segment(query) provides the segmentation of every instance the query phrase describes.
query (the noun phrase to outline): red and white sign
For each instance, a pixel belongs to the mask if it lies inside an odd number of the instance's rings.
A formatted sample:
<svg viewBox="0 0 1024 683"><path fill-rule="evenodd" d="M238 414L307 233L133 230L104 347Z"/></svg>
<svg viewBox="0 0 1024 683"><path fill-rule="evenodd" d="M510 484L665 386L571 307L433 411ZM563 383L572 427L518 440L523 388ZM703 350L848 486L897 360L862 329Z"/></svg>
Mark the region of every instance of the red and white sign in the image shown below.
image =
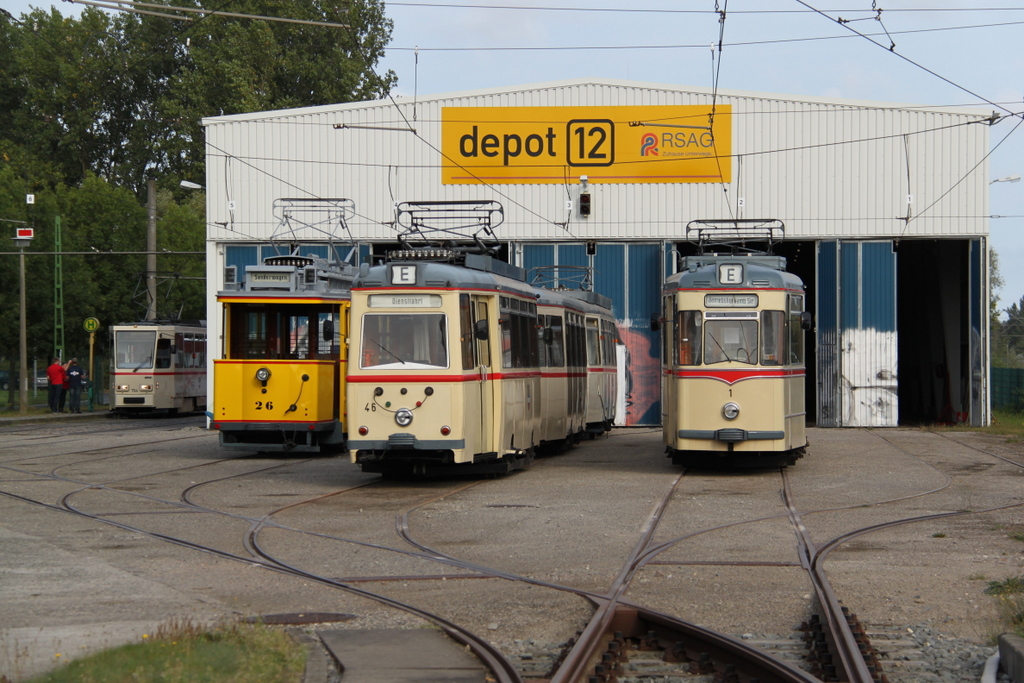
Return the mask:
<svg viewBox="0 0 1024 683"><path fill-rule="evenodd" d="M20 227L16 229L16 238L21 239L32 239L34 236L34 228L22 228Z"/></svg>

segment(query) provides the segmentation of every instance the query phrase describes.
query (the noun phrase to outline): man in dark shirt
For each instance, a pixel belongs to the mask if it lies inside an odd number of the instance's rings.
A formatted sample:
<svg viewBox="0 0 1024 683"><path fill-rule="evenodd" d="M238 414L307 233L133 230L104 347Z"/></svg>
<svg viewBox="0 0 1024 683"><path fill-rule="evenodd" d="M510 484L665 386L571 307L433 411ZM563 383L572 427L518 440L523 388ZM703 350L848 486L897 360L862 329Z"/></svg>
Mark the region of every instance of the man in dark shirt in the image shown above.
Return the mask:
<svg viewBox="0 0 1024 683"><path fill-rule="evenodd" d="M76 358L72 358L67 369L67 380L69 395L69 402L68 406L71 413L81 413L80 406L81 393L84 385L84 380L85 374L78 362Z"/></svg>

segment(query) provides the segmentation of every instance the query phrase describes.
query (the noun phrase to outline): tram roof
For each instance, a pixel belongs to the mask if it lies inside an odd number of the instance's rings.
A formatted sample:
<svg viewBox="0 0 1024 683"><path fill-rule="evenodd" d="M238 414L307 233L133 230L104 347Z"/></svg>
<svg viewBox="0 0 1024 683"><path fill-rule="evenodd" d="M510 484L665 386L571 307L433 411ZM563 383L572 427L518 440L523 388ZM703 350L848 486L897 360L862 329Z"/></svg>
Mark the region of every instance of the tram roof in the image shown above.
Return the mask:
<svg viewBox="0 0 1024 683"><path fill-rule="evenodd" d="M763 254L721 255L713 255L689 256L683 259L681 270L666 280L666 290L719 288L742 289L804 289L803 283L799 277L785 270L786 262L785 257ZM719 278L719 265L738 264L743 266L741 282L735 283L721 282Z"/></svg>

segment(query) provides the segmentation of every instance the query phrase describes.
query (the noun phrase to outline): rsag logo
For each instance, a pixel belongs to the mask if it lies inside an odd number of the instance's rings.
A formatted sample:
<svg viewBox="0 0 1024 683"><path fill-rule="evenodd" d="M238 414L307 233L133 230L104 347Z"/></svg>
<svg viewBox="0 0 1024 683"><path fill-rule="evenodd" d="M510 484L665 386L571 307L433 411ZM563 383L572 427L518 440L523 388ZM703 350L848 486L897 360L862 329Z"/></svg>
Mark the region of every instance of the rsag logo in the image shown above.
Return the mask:
<svg viewBox="0 0 1024 683"><path fill-rule="evenodd" d="M649 133L643 136L641 140L640 152L642 157L651 156L658 156L658 145L657 147L658 140L656 135Z"/></svg>

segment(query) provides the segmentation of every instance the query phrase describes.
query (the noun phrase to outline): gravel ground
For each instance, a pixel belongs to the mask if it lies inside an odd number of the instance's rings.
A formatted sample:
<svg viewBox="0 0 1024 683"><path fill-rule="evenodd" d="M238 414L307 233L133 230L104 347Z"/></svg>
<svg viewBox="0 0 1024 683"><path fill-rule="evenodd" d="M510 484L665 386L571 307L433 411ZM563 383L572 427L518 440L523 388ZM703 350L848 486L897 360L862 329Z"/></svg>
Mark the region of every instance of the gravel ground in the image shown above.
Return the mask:
<svg viewBox="0 0 1024 683"><path fill-rule="evenodd" d="M891 520L969 509L972 514L895 527L850 540L829 555L826 566L836 592L871 630L896 634L922 666L898 683L978 681L1000 627L995 600L983 593L988 582L1024 574L1024 516L1020 510L981 511L1023 500L1022 472L939 436L914 430L812 430L810 454L788 470L795 503L812 538L819 544L854 528ZM0 495L0 646L0 672L32 673L76 653L137 638L173 615L202 620L314 610L355 616L324 628L423 628L424 621L369 600L54 511L32 508ZM441 551L494 568L596 591L607 589L657 501L682 471L663 457L658 430L617 430L609 437L583 444L566 455L539 460L532 469L433 500L463 482L405 482L361 489L276 515L278 522L394 547L407 547L395 534L395 515L422 504L409 518L412 536ZM763 516L772 518L706 533L678 543L639 574L628 598L750 641L788 640L815 605L781 503L779 473L686 472L655 536L658 542ZM542 671L588 619L590 605L571 594L493 579L364 583L358 585L441 613L488 637L529 670ZM192 500L258 516L288 504L377 480L338 458L297 458L284 468L194 490ZM177 441L161 448L139 447L130 467L149 473L192 465L187 476L146 476L137 489L174 499L182 488L245 468L256 470L276 461L250 458L210 467L206 463L223 456L213 435L188 424L171 424ZM330 577L423 572L422 559L388 559L383 550L335 550L276 531L262 537L272 551L299 558ZM45 456L80 449L133 443L133 432L97 435L55 427L26 441L43 473L56 464ZM55 501L75 486L31 481L6 473L1 490ZM207 531L199 515L162 515L155 508L142 518L160 530L192 536ZM956 434L956 439L1024 461L1024 446L974 434ZM213 528L226 547L240 554L247 523L222 521ZM91 491L73 499L123 516L121 502ZM87 480L110 463L62 467L62 475ZM736 566L741 558L776 564L772 568ZM10 461L13 452L0 443L0 461ZM433 564L432 573L465 573Z"/></svg>

